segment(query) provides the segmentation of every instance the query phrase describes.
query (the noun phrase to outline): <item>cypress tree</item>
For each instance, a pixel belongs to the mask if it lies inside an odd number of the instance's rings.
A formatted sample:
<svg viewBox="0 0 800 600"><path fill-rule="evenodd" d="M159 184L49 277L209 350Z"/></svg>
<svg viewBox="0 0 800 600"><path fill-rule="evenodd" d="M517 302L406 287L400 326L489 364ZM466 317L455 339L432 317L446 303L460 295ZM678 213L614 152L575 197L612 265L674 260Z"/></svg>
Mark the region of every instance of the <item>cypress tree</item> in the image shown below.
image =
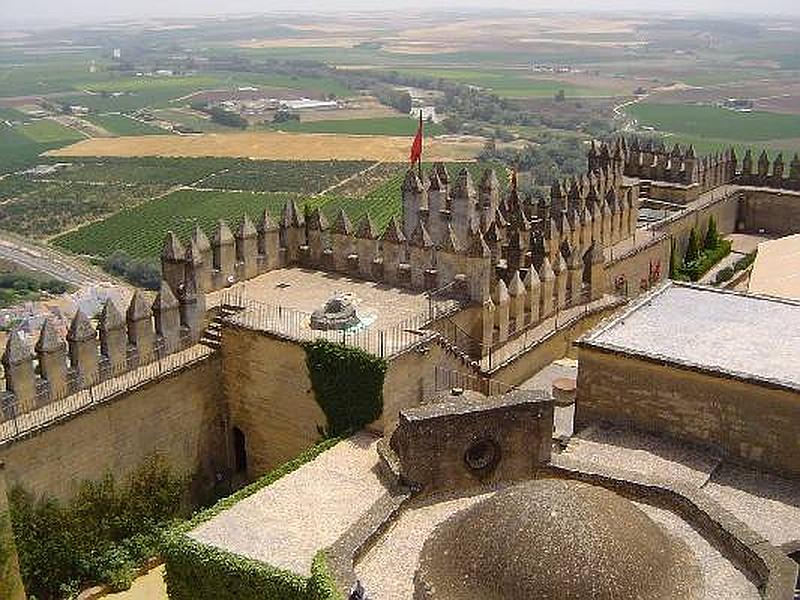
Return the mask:
<svg viewBox="0 0 800 600"><path fill-rule="evenodd" d="M715 249L719 245L720 241L720 237L717 228L716 221L713 215L709 219L708 226L705 238L704 244L704 248L707 250Z"/></svg>
<svg viewBox="0 0 800 600"><path fill-rule="evenodd" d="M677 246L676 242L673 238L671 241L671 250L670 259L669 274L669 278L675 280L679 280L680 278L681 262L678 255Z"/></svg>
<svg viewBox="0 0 800 600"><path fill-rule="evenodd" d="M690 265L698 259L700 255L700 246L699 237L694 227L693 227L690 232L689 238L684 260L685 265Z"/></svg>

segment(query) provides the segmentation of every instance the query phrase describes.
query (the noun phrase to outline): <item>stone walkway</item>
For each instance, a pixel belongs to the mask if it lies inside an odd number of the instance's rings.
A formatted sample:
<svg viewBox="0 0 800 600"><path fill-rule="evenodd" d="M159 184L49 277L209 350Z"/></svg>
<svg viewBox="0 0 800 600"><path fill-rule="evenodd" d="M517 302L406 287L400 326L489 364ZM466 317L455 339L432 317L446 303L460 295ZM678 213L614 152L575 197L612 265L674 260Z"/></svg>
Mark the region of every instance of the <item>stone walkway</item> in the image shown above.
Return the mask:
<svg viewBox="0 0 800 600"><path fill-rule="evenodd" d="M646 476L673 479L701 490L775 546L800 542L800 482L785 479L759 471L725 463L720 455L670 439L611 426L601 427L594 426L581 431L572 438L565 452L571 457L583 462L600 464Z"/></svg>
<svg viewBox="0 0 800 600"><path fill-rule="evenodd" d="M312 560L317 551L330 545L376 501L386 492L378 474L377 437L362 433L341 442L312 461L247 498L191 531L189 535L198 541L308 577Z"/></svg>

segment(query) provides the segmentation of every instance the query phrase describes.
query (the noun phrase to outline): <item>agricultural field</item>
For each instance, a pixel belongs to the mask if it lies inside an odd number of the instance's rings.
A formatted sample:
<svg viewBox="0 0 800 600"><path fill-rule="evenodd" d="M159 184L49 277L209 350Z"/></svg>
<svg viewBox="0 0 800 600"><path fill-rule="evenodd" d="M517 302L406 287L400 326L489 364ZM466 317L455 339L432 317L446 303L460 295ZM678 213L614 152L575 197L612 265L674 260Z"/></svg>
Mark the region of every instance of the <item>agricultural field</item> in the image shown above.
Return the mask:
<svg viewBox="0 0 800 600"><path fill-rule="evenodd" d="M800 138L800 115L793 115L756 111L748 113L738 112L711 106L694 105L638 103L625 108L629 115L637 119L639 125L653 127L656 131L705 138L727 140L731 143L748 143L795 138Z"/></svg>
<svg viewBox="0 0 800 600"><path fill-rule="evenodd" d="M54 143L67 143L85 139L86 136L72 128L63 125L53 120L45 119L39 119L23 123L15 127L17 131L33 141L33 142L45 144Z"/></svg>
<svg viewBox="0 0 800 600"><path fill-rule="evenodd" d="M230 132L230 127L212 121L209 116L186 109L174 109L159 109L152 112L156 118L162 120L185 127L194 131L206 133L223 132Z"/></svg>
<svg viewBox="0 0 800 600"><path fill-rule="evenodd" d="M361 135L412 136L416 133L418 123L415 119L404 116L394 117L324 120L305 122L293 121L272 125L273 129L289 132L321 133L338 134ZM432 136L440 135L446 132L440 124L432 123L425 123L425 135Z"/></svg>
<svg viewBox="0 0 800 600"><path fill-rule="evenodd" d="M439 78L476 86L486 89L501 97L520 98L553 97L562 89L567 97L620 96L620 90L614 90L609 87L582 85L567 81L534 77L528 71L493 69L489 70L438 68L401 68L392 70L406 75Z"/></svg>
<svg viewBox="0 0 800 600"><path fill-rule="evenodd" d="M157 258L167 231L172 230L185 239L198 224L210 234L218 219L226 219L233 229L246 213L255 221L266 208L277 219L286 201L295 199L300 207L306 206L310 209L320 207L330 219L334 219L340 209L344 209L356 223L368 213L379 229L385 228L392 216L400 216L402 207L401 198L401 187L405 172L405 165L395 163L390 165L378 165L370 171L365 171L327 194L319 195L303 191L289 179L284 180L283 186L294 190L262 192L184 188L162 197L121 211L101 221L95 222L55 238L53 243L74 253L96 257L106 257L116 251L123 251L135 258L152 260ZM477 183L487 165L474 163L450 164L451 177L455 177L461 167L466 165ZM287 173L293 168L309 169L301 163L291 168L286 166L280 172ZM502 186L506 185L507 179L502 173L497 173Z"/></svg>
<svg viewBox="0 0 800 600"><path fill-rule="evenodd" d="M221 169L204 179L198 186L207 189L266 192L288 191L309 194L317 194L335 185L369 167L372 163L368 161L335 161L237 161L227 168Z"/></svg>
<svg viewBox="0 0 800 600"><path fill-rule="evenodd" d="M0 121L0 175L11 172L26 166L35 161L40 153L70 144L85 137L79 132L50 120L39 120L24 124L16 122L12 127Z"/></svg>
<svg viewBox="0 0 800 600"><path fill-rule="evenodd" d="M56 157L105 156L126 157L143 156L204 157L247 157L255 159L276 160L373 160L400 162L407 160L411 141L411 137L328 134L313 134L270 132L244 132L225 134L207 134L188 136L165 135L161 136L140 136L121 138L95 138L83 141L47 154ZM424 157L428 160L458 161L474 159L483 148L484 139L444 140L436 139L427 141Z"/></svg>
<svg viewBox="0 0 800 600"><path fill-rule="evenodd" d="M4 198L0 204L0 228L34 238L46 238L93 220L107 216L126 206L132 206L147 201L168 188L153 184L130 185L126 184L88 184L46 181L39 182L21 181L17 175L0 180L0 193Z"/></svg>
<svg viewBox="0 0 800 600"><path fill-rule="evenodd" d="M164 134L165 130L142 121L137 120L124 114L105 114L101 115L93 115L86 117L87 120L105 130L112 135L119 136L150 135L159 134Z"/></svg>

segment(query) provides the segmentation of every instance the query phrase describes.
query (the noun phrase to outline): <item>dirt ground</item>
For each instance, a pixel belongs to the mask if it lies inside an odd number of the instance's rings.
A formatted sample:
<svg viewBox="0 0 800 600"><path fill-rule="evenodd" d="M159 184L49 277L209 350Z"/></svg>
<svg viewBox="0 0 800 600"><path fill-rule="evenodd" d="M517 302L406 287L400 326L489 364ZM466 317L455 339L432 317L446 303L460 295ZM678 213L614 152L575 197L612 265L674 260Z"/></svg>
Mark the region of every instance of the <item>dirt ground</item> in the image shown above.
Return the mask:
<svg viewBox="0 0 800 600"><path fill-rule="evenodd" d="M154 135L88 139L61 149L48 152L49 156L109 156L124 157L147 156L217 157L248 157L256 159L291 160L378 160L392 162L403 162L407 160L412 141L410 137L374 136L359 136L335 134L297 134L277 132L247 132L228 134L204 134L187 136L167 135ZM483 146L483 141L476 139L455 139L439 140L426 141L425 160L467 160L475 158Z"/></svg>

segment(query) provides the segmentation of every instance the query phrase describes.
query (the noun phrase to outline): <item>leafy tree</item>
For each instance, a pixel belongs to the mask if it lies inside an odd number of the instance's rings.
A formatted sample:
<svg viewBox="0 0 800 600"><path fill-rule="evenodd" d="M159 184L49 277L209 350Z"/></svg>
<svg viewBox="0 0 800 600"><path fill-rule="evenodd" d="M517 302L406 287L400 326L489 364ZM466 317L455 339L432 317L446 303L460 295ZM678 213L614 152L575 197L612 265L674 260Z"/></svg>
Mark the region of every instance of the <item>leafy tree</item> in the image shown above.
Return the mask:
<svg viewBox="0 0 800 600"><path fill-rule="evenodd" d="M562 102L566 100L565 91L561 88L555 95L555 100L558 102Z"/></svg>
<svg viewBox="0 0 800 600"><path fill-rule="evenodd" d="M700 243L698 234L694 227L693 227L690 232L689 238L685 255L684 262L686 265L690 265L698 260L700 256Z"/></svg>
<svg viewBox="0 0 800 600"><path fill-rule="evenodd" d="M720 238L717 227L715 218L712 214L709 219L704 244L705 249L713 249L717 247L720 242Z"/></svg>

